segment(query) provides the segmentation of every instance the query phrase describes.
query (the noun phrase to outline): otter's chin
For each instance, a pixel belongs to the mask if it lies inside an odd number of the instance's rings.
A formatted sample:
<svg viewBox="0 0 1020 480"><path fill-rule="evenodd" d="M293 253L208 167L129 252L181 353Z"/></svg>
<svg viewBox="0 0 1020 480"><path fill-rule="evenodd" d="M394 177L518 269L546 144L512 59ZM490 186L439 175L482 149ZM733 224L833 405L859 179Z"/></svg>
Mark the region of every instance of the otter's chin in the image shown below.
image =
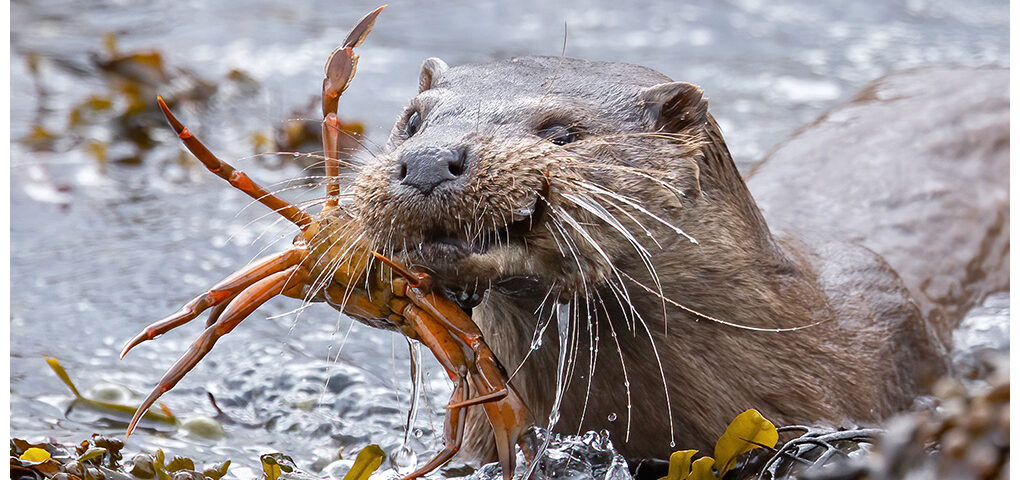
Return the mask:
<svg viewBox="0 0 1020 480"><path fill-rule="evenodd" d="M498 247L481 251L472 248L464 242L452 240L422 242L413 252L408 252L409 256L415 264L424 267L444 283L449 285L468 284L486 285L499 276L500 257L503 253L504 247Z"/></svg>
<svg viewBox="0 0 1020 480"><path fill-rule="evenodd" d="M445 238L431 239L418 244L418 248L410 252L415 261L419 262L428 268L437 272L443 271L462 262L472 254L472 247L460 239L443 237Z"/></svg>

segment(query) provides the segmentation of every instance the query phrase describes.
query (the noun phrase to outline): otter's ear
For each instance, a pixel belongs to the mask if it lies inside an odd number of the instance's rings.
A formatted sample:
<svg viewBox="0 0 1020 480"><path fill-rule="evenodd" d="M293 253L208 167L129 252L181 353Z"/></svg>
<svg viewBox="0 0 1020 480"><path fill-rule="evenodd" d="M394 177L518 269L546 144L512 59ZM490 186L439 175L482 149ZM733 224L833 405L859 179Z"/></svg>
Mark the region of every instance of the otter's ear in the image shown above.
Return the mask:
<svg viewBox="0 0 1020 480"><path fill-rule="evenodd" d="M441 59L434 57L430 57L423 62L422 69L419 80L419 93L429 89L438 82L444 72L448 69L448 65Z"/></svg>
<svg viewBox="0 0 1020 480"><path fill-rule="evenodd" d="M695 127L702 127L707 121L707 100L703 98L703 91L697 86L682 82L670 82L656 85L643 89L640 94L640 98L655 122L656 129L674 132L680 132Z"/></svg>

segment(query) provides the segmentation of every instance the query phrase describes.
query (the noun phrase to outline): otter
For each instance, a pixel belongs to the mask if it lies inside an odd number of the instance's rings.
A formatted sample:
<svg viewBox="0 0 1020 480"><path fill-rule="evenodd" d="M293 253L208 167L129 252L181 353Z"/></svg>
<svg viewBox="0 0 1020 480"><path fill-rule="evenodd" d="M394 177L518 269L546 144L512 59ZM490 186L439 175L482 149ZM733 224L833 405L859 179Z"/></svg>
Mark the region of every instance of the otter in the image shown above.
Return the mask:
<svg viewBox="0 0 1020 480"><path fill-rule="evenodd" d="M478 324L541 425L555 406L560 334L567 338L567 367L555 431L609 430L618 450L630 459L665 458L678 447L709 450L734 415L752 407L777 424L873 423L909 407L930 381L944 372L945 311L962 312L985 292L1005 288L1002 216L1008 221L1008 203L1000 200L1008 177L983 174L980 157L1002 170L1004 160L997 150L964 150L967 176L938 187L950 191L969 181L987 181L993 198L942 208L967 193L949 193L927 206L923 194L901 211L936 211L902 223L917 232L884 235L869 246L869 201L892 204L917 192L907 174L926 186L928 167L951 180L954 166L938 166L957 151L933 156L922 150L907 158L865 159L866 151L847 156L861 163L830 166L863 145L835 138L832 151L767 160L754 168L763 195L773 199L764 210L784 227L773 232L735 165L701 88L641 66L558 57L528 57L453 67L434 57L423 62L418 92L398 118L384 151L365 161L355 174L351 210L379 250L431 271ZM938 275L965 276L976 249L989 251L979 261L996 279L957 295L918 297ZM462 451L471 460L486 461L496 458L490 431L478 407L472 408ZM941 232L963 235L974 217L1001 227L973 231L974 241L904 246L902 238L920 242ZM836 202L858 203L844 228L839 206L829 211L812 202L830 192ZM896 174L895 188L880 195L879 186L855 183ZM883 256L892 254L911 274L901 277ZM815 168L833 168L833 175L810 176ZM883 231L894 232L898 226L882 220ZM895 123L895 114L874 121ZM838 227L824 232L823 220ZM1004 81L990 86L1006 92Z"/></svg>

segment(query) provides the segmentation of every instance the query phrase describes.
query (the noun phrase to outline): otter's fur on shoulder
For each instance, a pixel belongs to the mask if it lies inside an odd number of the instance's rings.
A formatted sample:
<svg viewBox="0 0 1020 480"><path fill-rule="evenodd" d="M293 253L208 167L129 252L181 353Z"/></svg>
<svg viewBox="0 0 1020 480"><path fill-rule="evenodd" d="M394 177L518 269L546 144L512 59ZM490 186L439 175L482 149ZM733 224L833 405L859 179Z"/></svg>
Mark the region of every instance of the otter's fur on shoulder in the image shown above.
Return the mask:
<svg viewBox="0 0 1020 480"><path fill-rule="evenodd" d="M701 89L640 66L552 57L525 57L485 64L450 67L436 58L424 62L419 92L400 115L386 149L361 167L354 186L353 210L377 248L427 268L468 308L541 424L548 416L555 400L558 345L557 314L568 311L569 362L558 432L608 428L618 449L629 458L666 458L674 447L709 449L735 414L754 407L777 424L873 422L909 406L926 381L941 372L940 347L900 278L881 257L860 246L838 242L806 243L793 237L774 238L736 168ZM493 458L492 436L481 412L472 412L463 449L479 461Z"/></svg>

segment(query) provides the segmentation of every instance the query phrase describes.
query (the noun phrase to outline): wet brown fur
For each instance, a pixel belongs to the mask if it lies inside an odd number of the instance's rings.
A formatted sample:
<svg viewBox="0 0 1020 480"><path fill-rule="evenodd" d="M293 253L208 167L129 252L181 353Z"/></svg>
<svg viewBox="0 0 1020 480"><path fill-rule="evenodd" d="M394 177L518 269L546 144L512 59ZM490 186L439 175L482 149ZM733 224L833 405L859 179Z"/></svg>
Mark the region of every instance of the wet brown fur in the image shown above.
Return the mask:
<svg viewBox="0 0 1020 480"><path fill-rule="evenodd" d="M429 268L451 288L490 289L472 314L496 354L512 372L520 365L513 382L543 424L554 402L558 352L556 318L543 332L542 347L528 354L536 332L552 318L555 299L571 302L571 370L557 431L609 430L617 448L629 458L666 457L675 447L709 449L731 418L747 408L756 408L777 424L875 422L910 405L925 383L943 370L941 348L901 279L877 253L854 244L773 236L737 170L700 89L637 66L541 57L446 69L441 61L427 60L420 92L397 123L387 149L359 170L352 209L379 248ZM469 149L466 173L424 196L399 182L399 157L418 148L452 145ZM493 459L492 435L479 408L474 408L463 450L477 461ZM496 238L491 232L512 223L513 212L540 196L546 212L527 233ZM578 140L560 146L536 135L551 122L571 126ZM408 115L416 110L425 118L419 131L409 137L404 131ZM634 236L630 240L601 215L589 210L598 204ZM718 323L691 311L744 326L769 329L809 328L780 332L753 331ZM500 282L515 277L528 278L532 287L509 292ZM462 247L433 248L439 237L457 237ZM652 214L683 230L683 235L653 218ZM625 197L600 195L590 185Z"/></svg>

